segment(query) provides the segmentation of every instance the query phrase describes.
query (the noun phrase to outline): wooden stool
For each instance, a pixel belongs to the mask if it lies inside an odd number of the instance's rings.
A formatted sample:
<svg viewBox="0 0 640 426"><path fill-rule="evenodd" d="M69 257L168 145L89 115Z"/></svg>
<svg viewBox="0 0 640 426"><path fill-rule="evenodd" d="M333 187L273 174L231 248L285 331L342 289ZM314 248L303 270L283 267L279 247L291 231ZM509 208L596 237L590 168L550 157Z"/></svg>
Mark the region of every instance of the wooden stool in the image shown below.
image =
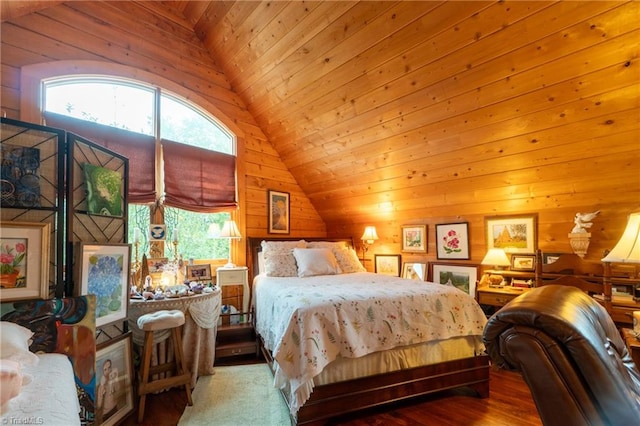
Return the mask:
<svg viewBox="0 0 640 426"><path fill-rule="evenodd" d="M189 406L193 405L190 386L191 376L187 368L183 354L181 334L181 328L185 322L184 312L178 310L164 310L140 316L137 322L138 327L145 333L143 352L143 357L140 382L138 392L140 399L138 411L138 423L143 421L144 415L146 394L156 392L168 388L184 385ZM174 348L176 360L151 367L151 356L153 349L153 339L154 331L165 330L171 329L171 342ZM175 372L175 375L154 380L152 376L164 372Z"/></svg>

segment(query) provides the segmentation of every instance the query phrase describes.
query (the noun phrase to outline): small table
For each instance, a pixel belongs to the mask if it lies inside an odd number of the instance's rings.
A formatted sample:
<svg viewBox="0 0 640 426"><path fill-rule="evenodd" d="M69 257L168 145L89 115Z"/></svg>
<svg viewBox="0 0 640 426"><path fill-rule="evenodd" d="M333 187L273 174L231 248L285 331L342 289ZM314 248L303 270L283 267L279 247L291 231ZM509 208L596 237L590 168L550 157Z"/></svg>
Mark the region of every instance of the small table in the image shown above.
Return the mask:
<svg viewBox="0 0 640 426"><path fill-rule="evenodd" d="M640 341L632 334L632 330L627 328L622 328L622 335L625 340L626 345L636 366L640 369Z"/></svg>
<svg viewBox="0 0 640 426"><path fill-rule="evenodd" d="M217 327L221 306L221 292L218 288L214 292L182 297L168 298L160 300L130 300L128 320L134 343L140 347L144 346L144 332L138 328L137 321L140 316L161 310L180 310L185 313L185 322L182 334L183 350L187 366L191 373L191 387L194 388L198 377L202 375L212 375L214 371L215 347ZM170 330L154 332L154 342L156 349L152 355L152 366L164 362L172 356L165 344L170 332Z"/></svg>

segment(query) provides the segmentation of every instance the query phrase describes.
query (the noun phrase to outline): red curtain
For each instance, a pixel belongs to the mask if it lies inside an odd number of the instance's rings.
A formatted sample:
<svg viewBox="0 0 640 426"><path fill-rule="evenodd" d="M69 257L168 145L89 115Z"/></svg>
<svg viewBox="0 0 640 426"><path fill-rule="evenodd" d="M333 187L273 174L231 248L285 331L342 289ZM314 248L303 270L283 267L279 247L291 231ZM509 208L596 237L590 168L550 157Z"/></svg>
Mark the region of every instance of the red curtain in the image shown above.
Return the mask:
<svg viewBox="0 0 640 426"><path fill-rule="evenodd" d="M236 156L195 147L170 141L162 140L163 157L164 161L165 205L195 212L210 213L224 211L228 211L237 207L236 186Z"/></svg>
<svg viewBox="0 0 640 426"><path fill-rule="evenodd" d="M156 201L155 172L155 138L150 136L74 118L50 112L44 113L47 126L58 128L74 133L128 158L129 162L129 185L128 202L133 203L150 203Z"/></svg>

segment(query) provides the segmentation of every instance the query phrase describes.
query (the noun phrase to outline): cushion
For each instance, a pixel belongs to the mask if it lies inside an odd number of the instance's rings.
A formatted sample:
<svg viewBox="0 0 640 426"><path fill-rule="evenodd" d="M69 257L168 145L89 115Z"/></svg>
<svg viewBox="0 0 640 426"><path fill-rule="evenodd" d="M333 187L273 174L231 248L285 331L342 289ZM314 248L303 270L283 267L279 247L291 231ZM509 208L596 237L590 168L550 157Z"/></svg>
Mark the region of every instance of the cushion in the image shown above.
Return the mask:
<svg viewBox="0 0 640 426"><path fill-rule="evenodd" d="M0 406L4 406L9 400L19 395L23 382L23 378L20 363L12 360L4 359L0 359Z"/></svg>
<svg viewBox="0 0 640 426"><path fill-rule="evenodd" d="M331 249L338 248L347 248L347 242L345 241L336 242L326 241L310 241L312 242L307 242L307 248L327 248Z"/></svg>
<svg viewBox="0 0 640 426"><path fill-rule="evenodd" d="M138 328L144 331L164 330L181 326L185 323L185 317L183 311L177 310L163 310L154 312L140 316L137 321Z"/></svg>
<svg viewBox="0 0 640 426"><path fill-rule="evenodd" d="M332 251L336 259L340 269L342 273L366 272L366 268L362 265L358 257L356 252L351 248L333 248Z"/></svg>
<svg viewBox="0 0 640 426"><path fill-rule="evenodd" d="M25 365L37 365L39 358L35 354L29 351L29 346L34 333L27 328L15 323L3 320L0 324L0 359L6 359L15 361Z"/></svg>
<svg viewBox="0 0 640 426"><path fill-rule="evenodd" d="M320 275L333 275L341 273L335 257L330 249L326 248L312 248L304 249L296 248L292 250L298 266L298 277L304 277Z"/></svg>
<svg viewBox="0 0 640 426"><path fill-rule="evenodd" d="M266 276L285 277L293 277L297 276L297 268L295 259L292 252L294 248L305 248L307 243L303 240L295 241L261 241Z"/></svg>
<svg viewBox="0 0 640 426"><path fill-rule="evenodd" d="M264 257L265 272L267 276L274 277L294 277L298 275L298 271L295 258L292 251L290 249L289 252L273 253Z"/></svg>

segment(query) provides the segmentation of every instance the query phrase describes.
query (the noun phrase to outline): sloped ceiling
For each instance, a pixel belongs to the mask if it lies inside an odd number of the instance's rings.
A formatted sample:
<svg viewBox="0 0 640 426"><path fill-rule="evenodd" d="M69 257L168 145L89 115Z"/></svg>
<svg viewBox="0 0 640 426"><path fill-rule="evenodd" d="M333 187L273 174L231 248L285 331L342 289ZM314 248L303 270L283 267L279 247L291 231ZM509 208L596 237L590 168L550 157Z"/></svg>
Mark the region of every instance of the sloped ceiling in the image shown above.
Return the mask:
<svg viewBox="0 0 640 426"><path fill-rule="evenodd" d="M590 184L605 192L601 183L617 179L619 159L629 157L615 140L630 138L638 123L629 125L625 111L637 110L637 73L625 71L637 62L638 2L560 2L406 1L402 2L166 1L138 3L195 32L248 108L326 224L389 220L391 210L396 221L405 218L442 218L562 208L569 218L589 200L575 198L576 192L590 192ZM61 2L9 2L2 2L2 20ZM596 162L609 180L591 173Z"/></svg>

